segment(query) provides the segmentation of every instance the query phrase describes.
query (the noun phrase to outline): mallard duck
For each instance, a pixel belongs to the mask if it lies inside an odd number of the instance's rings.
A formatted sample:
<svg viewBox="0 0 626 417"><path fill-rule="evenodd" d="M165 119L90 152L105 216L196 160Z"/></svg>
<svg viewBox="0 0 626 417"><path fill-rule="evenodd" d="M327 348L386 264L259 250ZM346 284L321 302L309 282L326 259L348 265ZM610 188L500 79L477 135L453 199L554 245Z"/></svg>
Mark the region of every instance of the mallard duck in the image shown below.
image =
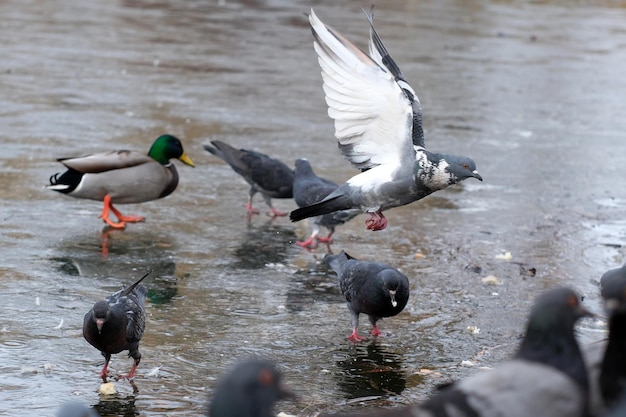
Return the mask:
<svg viewBox="0 0 626 417"><path fill-rule="evenodd" d="M185 154L180 140L173 135L162 135L155 140L147 155L134 151L120 150L74 158L62 158L57 160L69 169L63 173L57 173L50 177L50 183L46 188L74 197L102 201L104 205L100 218L111 227L119 229L124 228L127 222L140 222L146 219L141 216L125 216L112 205L114 204L139 203L158 199L169 195L176 189L179 179L175 165L169 161L172 157L194 168L194 164ZM112 211L119 221L114 223L109 217Z"/></svg>

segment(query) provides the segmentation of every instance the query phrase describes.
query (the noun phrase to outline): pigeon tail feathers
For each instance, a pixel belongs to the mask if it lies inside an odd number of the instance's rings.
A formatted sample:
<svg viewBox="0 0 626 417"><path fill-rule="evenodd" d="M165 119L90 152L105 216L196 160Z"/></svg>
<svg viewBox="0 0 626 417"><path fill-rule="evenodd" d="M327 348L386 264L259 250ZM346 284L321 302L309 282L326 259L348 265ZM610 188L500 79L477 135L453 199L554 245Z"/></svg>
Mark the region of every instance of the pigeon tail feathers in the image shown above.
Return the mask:
<svg viewBox="0 0 626 417"><path fill-rule="evenodd" d="M295 210L290 213L290 220L294 222L312 217L326 214L341 210L352 208L352 206L348 197L339 194L338 196L332 197L311 205L302 207Z"/></svg>

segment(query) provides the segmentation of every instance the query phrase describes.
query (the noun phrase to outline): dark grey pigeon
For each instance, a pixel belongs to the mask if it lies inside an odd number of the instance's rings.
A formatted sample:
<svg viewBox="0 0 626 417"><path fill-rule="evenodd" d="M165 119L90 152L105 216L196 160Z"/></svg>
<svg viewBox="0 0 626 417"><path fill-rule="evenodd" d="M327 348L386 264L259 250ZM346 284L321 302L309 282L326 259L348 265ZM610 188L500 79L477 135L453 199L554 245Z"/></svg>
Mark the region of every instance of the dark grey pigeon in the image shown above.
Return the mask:
<svg viewBox="0 0 626 417"><path fill-rule="evenodd" d="M383 211L419 200L436 191L470 178L482 179L476 170L475 162L468 157L434 153L425 149L420 102L415 92L405 80L399 68L390 56L374 28L370 16L370 54L366 54L338 32L323 23L311 9L309 19L315 40L314 45L322 71L323 84L329 115L335 122L335 135L342 153L361 173L351 178L320 202L293 210L290 215L292 222L341 210L357 209L370 214L371 218L366 221L369 230L383 230L387 224Z"/></svg>
<svg viewBox="0 0 626 417"><path fill-rule="evenodd" d="M219 381L214 393L209 409L209 417L274 417L272 410L275 403L279 400L295 397L292 393L284 388L280 383L281 375L273 363L260 359L249 359L238 364L226 375Z"/></svg>
<svg viewBox="0 0 626 417"><path fill-rule="evenodd" d="M428 400L420 404L400 408L353 414L368 417L565 417L586 417L588 410L588 382L583 359L574 334L574 326L578 319L591 314L580 305L579 294L567 288L557 288L545 292L538 296L530 313L525 336L516 354L510 359L498 365L489 371L481 371L469 377L442 388Z"/></svg>
<svg viewBox="0 0 626 417"><path fill-rule="evenodd" d="M325 262L337 273L341 290L346 299L351 316L353 330L348 339L354 342L365 340L359 336L357 330L360 313L367 314L373 327L371 332L372 336L378 336L380 332L376 324L379 319L394 316L400 313L407 304L409 296L409 282L407 277L396 269L383 263L357 260L343 251L336 255L326 255Z"/></svg>
<svg viewBox="0 0 626 417"><path fill-rule="evenodd" d="M590 401L591 405L591 415L596 416L603 415L606 410L615 406L622 393L626 391L626 265L622 267L610 270L603 274L600 281L601 285L601 294L604 300L608 321L609 334L608 339L585 346L584 352L589 375L591 391Z"/></svg>
<svg viewBox="0 0 626 417"><path fill-rule="evenodd" d="M271 199L276 198L286 199L294 197L292 192L294 171L281 161L255 151L235 148L221 141L215 140L208 144L203 145L204 149L228 163L235 172L241 176L250 184L249 197L246 207L248 214L256 214L260 213L252 206L252 199L257 192L261 193L273 216L284 216L288 213L279 211L273 207Z"/></svg>
<svg viewBox="0 0 626 417"><path fill-rule="evenodd" d="M293 187L294 200L299 207L307 206L320 201L334 190L338 188L338 184L318 176L314 172L308 160L304 159L298 159L295 163L295 169ZM311 236L306 241L296 243L303 247L312 248L316 247L318 242L330 244L335 230L336 226L343 224L362 213L360 209L352 209L338 211L315 217L313 220L313 230ZM319 237L320 226L327 228L329 232L328 237Z"/></svg>
<svg viewBox="0 0 626 417"><path fill-rule="evenodd" d="M128 356L133 358L134 362L129 373L125 378L132 379L141 359L141 354L138 349L145 327L145 312L144 305L147 292L146 288L139 283L152 272L150 271L130 286L115 293L103 300L96 302L90 311L84 316L83 331L84 338L94 347L98 349L106 359L100 375L103 381L107 383L108 365L112 354L116 354L126 350L130 351Z"/></svg>

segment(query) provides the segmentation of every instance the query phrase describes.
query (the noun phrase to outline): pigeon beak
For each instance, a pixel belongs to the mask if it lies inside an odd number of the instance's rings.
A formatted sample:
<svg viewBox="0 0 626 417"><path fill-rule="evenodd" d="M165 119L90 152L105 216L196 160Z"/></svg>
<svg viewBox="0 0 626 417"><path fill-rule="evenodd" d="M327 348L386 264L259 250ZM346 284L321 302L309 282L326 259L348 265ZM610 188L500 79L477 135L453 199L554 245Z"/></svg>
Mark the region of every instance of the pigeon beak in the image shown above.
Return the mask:
<svg viewBox="0 0 626 417"><path fill-rule="evenodd" d="M473 172L472 170L473 177L481 181L482 183L483 179L479 173L475 170Z"/></svg>
<svg viewBox="0 0 626 417"><path fill-rule="evenodd" d="M397 305L398 304L395 298L396 291L394 290L389 290L389 295L390 293L392 307L394 307L394 309Z"/></svg>
<svg viewBox="0 0 626 417"><path fill-rule="evenodd" d="M99 334L101 333L103 325L104 325L105 321L104 319L98 318L100 319L96 319L96 324Z"/></svg>

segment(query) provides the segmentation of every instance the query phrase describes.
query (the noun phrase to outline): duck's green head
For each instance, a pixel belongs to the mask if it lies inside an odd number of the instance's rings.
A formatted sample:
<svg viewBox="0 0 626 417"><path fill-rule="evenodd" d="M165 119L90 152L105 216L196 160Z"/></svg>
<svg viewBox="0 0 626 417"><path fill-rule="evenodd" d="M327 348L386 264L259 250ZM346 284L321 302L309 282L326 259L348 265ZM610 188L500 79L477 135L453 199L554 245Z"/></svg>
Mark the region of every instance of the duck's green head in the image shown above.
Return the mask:
<svg viewBox="0 0 626 417"><path fill-rule="evenodd" d="M166 134L156 138L147 155L164 165L168 163L170 159L175 158L188 165L194 167L195 165L191 160L184 152L181 141L173 135Z"/></svg>

